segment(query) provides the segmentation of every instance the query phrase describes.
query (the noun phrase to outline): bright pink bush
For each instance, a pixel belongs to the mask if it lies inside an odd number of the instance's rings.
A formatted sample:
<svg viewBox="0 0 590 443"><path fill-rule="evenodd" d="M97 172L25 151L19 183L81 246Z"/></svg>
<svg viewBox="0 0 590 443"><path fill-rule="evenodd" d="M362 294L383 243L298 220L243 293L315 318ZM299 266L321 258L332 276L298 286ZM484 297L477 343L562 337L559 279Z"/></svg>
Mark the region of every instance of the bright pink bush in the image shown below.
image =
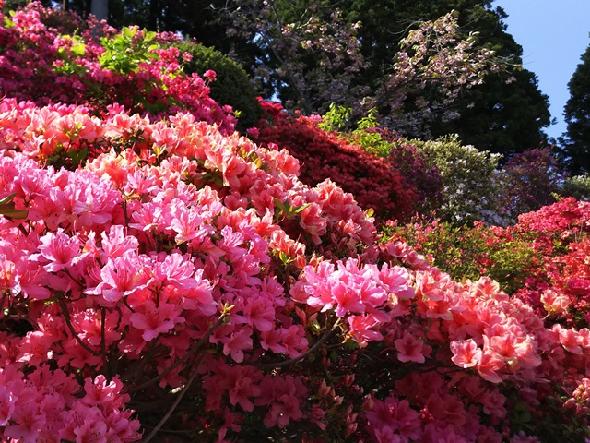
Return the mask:
<svg viewBox="0 0 590 443"><path fill-rule="evenodd" d="M519 216L519 221L514 227L506 229L514 235L528 236L544 262L538 273L527 280L526 286L516 294L536 309L540 315L547 315L554 322L572 326L585 327L590 326L590 254L590 204L569 197L551 205Z"/></svg>
<svg viewBox="0 0 590 443"><path fill-rule="evenodd" d="M590 202L582 202L570 197L561 200L558 202L535 211L522 214L518 217L518 222L515 226L516 230L522 232L530 231L542 234L551 234L566 239L583 232L590 232Z"/></svg>
<svg viewBox="0 0 590 443"><path fill-rule="evenodd" d="M586 420L584 384L590 339L589 331L546 326L529 306L500 292L497 284L487 279L458 284L402 243L375 244L373 223L350 196L328 181L311 188L298 181L299 163L285 151L261 148L236 134L228 137L187 113L156 123L112 109L103 119L91 116L84 107L35 105L5 101L0 107L0 200L0 283L4 323L0 376L6 378L0 398L3 436L31 440L83 440L90 431L101 441L133 441L141 427L146 438L167 409L172 411L164 429L194 430L193 437L207 440L292 435L310 441L336 436L358 440L474 441L475 434L496 442L520 431L511 425L509 412L526 399L535 418L547 418L543 402L565 395L578 413L576 420ZM94 160L82 161L75 171L53 168L52 163L69 165L81 149L99 146ZM184 395L184 407L171 408L178 395Z"/></svg>
<svg viewBox="0 0 590 443"><path fill-rule="evenodd" d="M290 116L283 112L279 103L261 102L266 116L260 123L254 134L256 142L266 146L274 144L287 150L301 162L301 180L310 186L323 181L327 176L347 192L351 193L364 209L374 208L379 217L391 217L404 220L412 216L417 207L418 193L416 189L411 183L407 182L392 163L365 152L359 147L347 142L335 134L320 129L313 118L304 116Z"/></svg>
<svg viewBox="0 0 590 443"><path fill-rule="evenodd" d="M87 105L94 113L103 112L107 106L117 103L134 113L148 114L152 116L174 114L180 111L190 112L199 120L218 124L224 132L231 132L236 122L228 106L222 107L209 97L208 80L195 75L182 75L182 64L183 56L175 46L166 47L165 43L172 37L165 33L157 35L152 48L133 61L133 48L129 47L131 66L101 66L100 57L106 50L99 40L102 36L112 39L116 37L116 31L105 23L92 20L86 23L75 17L63 16L51 9L43 8L38 2L34 2L10 17L0 17L0 45L2 49L0 60L0 92L4 96L33 101L41 105L58 102ZM77 21L86 26L79 36L74 37L44 24L48 22L60 24L69 20ZM137 29L133 40L139 47L146 34ZM125 57L125 53L121 52L116 57Z"/></svg>

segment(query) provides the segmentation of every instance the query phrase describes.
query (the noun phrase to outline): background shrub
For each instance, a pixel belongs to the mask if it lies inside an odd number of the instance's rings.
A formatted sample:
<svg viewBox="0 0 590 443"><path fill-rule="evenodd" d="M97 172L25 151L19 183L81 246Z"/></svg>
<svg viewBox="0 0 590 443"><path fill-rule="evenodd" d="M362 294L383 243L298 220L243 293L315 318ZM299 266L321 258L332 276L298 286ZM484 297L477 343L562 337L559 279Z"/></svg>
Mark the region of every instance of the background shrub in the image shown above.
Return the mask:
<svg viewBox="0 0 590 443"><path fill-rule="evenodd" d="M577 175L565 179L561 193L565 196L570 196L580 200L590 200L590 175Z"/></svg>
<svg viewBox="0 0 590 443"><path fill-rule="evenodd" d="M217 76L216 80L210 84L210 96L222 105L229 104L239 118L239 126L243 129L253 126L259 119L261 112L257 99L257 94L253 84L244 69L236 62L226 55L213 48L195 42L185 41L176 45L181 52L187 52L192 55L192 59L182 65L186 74L196 73L202 77L205 72L210 69L216 72Z"/></svg>
<svg viewBox="0 0 590 443"><path fill-rule="evenodd" d="M263 102L265 117L259 124L255 140L265 146L274 144L287 150L301 162L300 178L304 184L313 185L321 182L327 177L335 182L347 192L351 193L363 209L373 209L380 219L394 218L403 221L408 220L413 216L417 206L418 193L411 183L407 182L395 165L391 162L367 153L357 145L348 141L336 133L324 131L319 127L317 118L301 116L292 116L285 112L280 104L276 103Z"/></svg>
<svg viewBox="0 0 590 443"><path fill-rule="evenodd" d="M457 135L433 140L408 139L401 137L394 131L380 127L374 112L370 112L355 124L350 120L351 111L343 106L333 105L323 117L320 126L326 130L341 131L340 135L351 143L356 144L369 154L386 159L400 170L406 182L412 184L418 192L418 207L422 213L435 212L438 218L456 223L469 222L482 219L492 222L503 222L497 198L500 183L497 168L501 156L487 151L480 151L474 147L462 145Z"/></svg>
<svg viewBox="0 0 590 443"><path fill-rule="evenodd" d="M558 184L561 178L557 163L548 148L532 149L512 156L502 169L503 192L498 194L498 207L502 208L506 218L515 222L518 215L524 213L535 210L555 202L555 194L558 189Z"/></svg>
<svg viewBox="0 0 590 443"><path fill-rule="evenodd" d="M384 235L388 238L399 236L422 254L429 257L434 265L446 271L454 278L460 281L476 281L482 276L487 276L499 282L504 291L512 293L523 287L527 278L532 275L539 266L541 258L528 235L510 235L501 229L487 227L482 223L477 223L473 226L462 225L458 226L451 223L437 220L430 222L420 219L409 225L385 228Z"/></svg>

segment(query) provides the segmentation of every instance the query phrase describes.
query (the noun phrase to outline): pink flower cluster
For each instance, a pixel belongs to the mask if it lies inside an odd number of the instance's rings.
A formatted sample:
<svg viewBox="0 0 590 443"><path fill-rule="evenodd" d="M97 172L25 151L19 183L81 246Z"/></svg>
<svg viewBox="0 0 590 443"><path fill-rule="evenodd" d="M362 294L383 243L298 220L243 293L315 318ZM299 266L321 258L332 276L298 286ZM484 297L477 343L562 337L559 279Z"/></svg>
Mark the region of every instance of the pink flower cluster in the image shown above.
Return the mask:
<svg viewBox="0 0 590 443"><path fill-rule="evenodd" d="M5 338L6 355L2 370L15 370L24 384L32 372L56 365L68 378L80 373L87 378L125 386L113 413L120 420L133 420L125 406L127 395L138 404L154 402L170 388L186 390L203 405L199 426L222 439L250 432L246 415L257 415L268 432L310 422L313 435L343 426L347 435L371 435L386 442L393 434L408 439L436 438L446 433L467 438L477 422L495 436L507 422L499 412L491 426L485 425L497 399L484 404L480 395L454 394L457 398L457 421L426 419L421 407L437 418L437 402L448 402L456 372L476 381L509 409L518 400L502 394L504 383L519 386L533 406L564 391L578 398L574 390L583 382L590 340L586 330L547 328L531 307L502 293L496 283L487 279L459 284L402 243L375 244L373 223L349 195L327 180L311 189L298 181L299 163L285 151L261 148L236 134L228 137L189 114L179 114L155 123L113 107L103 119L90 116L85 108L53 105L42 108L7 100L0 105L0 189L0 286L4 319L14 324ZM354 381L361 375L350 363L383 352L388 365L401 371L379 386L387 400L373 399L374 381ZM441 377L446 394L436 398L423 398L399 384L420 367ZM51 166L58 151L74 155L85 146L100 146L95 158L70 171ZM341 342L358 345L354 354L330 356L323 346L342 347ZM320 367L338 372L348 368L353 377L331 382L321 374ZM106 411L92 423L108 433L114 427ZM144 426L155 426L155 418L139 407ZM7 418L3 431L8 437L18 418ZM52 415L66 423L69 406ZM317 353L323 363L304 363ZM309 398L311 387L326 394ZM203 389L196 389L191 382L198 376ZM406 412L372 412L376 407ZM182 416L174 416L173 426L182 426ZM131 438L138 429L138 421L133 421ZM42 426L30 434L40 438ZM566 367L569 385L563 385Z"/></svg>
<svg viewBox="0 0 590 443"><path fill-rule="evenodd" d="M568 198L536 211L521 215L518 224L506 228L490 227L480 224L468 229L463 229L463 241L440 243L438 252L442 255L445 247L465 248L461 251L462 258L472 257L485 259L487 269L498 271L496 260L505 260L503 255L489 254L490 248L503 247L510 254L517 254L516 245L525 245L533 256L526 266L509 268L507 278L518 278L514 294L510 302L514 306L524 306L536 315L526 320L521 320L533 335L531 340L511 327L510 329L516 340L506 341L507 333L497 337L484 337L483 348L477 337L451 341L452 361L458 366L477 369L482 377L496 377L480 365L488 350L504 355L508 352L518 354L528 352L530 343L535 343L541 363L534 368L541 378L553 379L561 387L550 395L546 387L536 386L537 403L543 404L553 426L557 428L569 419L565 417L573 411L583 417L587 417L586 374L587 337L589 333L590 317L590 246L589 231L590 207L588 203ZM412 241L427 244L429 231L435 232L442 226L432 223L423 227L416 225L418 236ZM509 359L507 364L514 369L516 361ZM471 326L477 323L468 318L466 323ZM469 243L469 236L478 241ZM537 326L530 330L533 320ZM576 424L581 429L585 429L583 424ZM535 357L530 363L540 361ZM497 359L493 357L488 361L492 362ZM553 433L556 438L562 435ZM484 267L480 272L487 272Z"/></svg>
<svg viewBox="0 0 590 443"><path fill-rule="evenodd" d="M541 351L538 346L540 340L547 340L541 319L532 317L530 308L500 292L498 284L487 279L465 285L453 282L448 275L436 269L415 272L411 278L406 268L370 265L360 266L355 259L349 259L346 263L338 262L336 267L328 262L321 262L317 267L307 266L303 271L302 277L291 290L293 299L323 311L334 310L336 318L345 318L349 326L348 333L363 346L369 341L389 341L395 349L398 361L423 364L431 354L434 344L449 341L453 364L465 368L475 367L481 377L493 383L498 383L506 378L531 371L541 364Z"/></svg>
<svg viewBox="0 0 590 443"><path fill-rule="evenodd" d="M542 258L543 265L538 273L528 279L525 287L515 295L536 307L539 313L550 316L552 322L560 322L571 326L586 327L590 325L590 262L588 258L590 254L590 203L568 198L539 210L521 215L518 224L508 229L516 234L531 237L538 253Z"/></svg>
<svg viewBox="0 0 590 443"><path fill-rule="evenodd" d="M283 151L261 149L239 135L223 136L216 127L197 122L192 114L179 114L157 124L113 108L104 119L90 116L85 108L53 105L41 108L8 100L0 104L0 189L0 229L0 288L6 320L23 323L23 334L8 334L5 341L12 351L6 359L5 367L21 371L56 364L70 375L81 371L91 377L118 375L132 389L139 389L146 377L156 377L160 386L180 387L186 380L186 371L205 348L218 349L220 361L204 360L199 367L205 381L222 369L240 371L263 354L298 358L309 349L305 329L299 320L290 316L295 306L285 293L283 272L296 274L308 259L306 249L351 255L365 243L373 241L374 226L352 198L328 181L310 189L297 180L298 162ZM298 377L275 380L258 372L255 404L272 408L266 425L285 427L289 421L303 418L298 404L306 398L303 383ZM99 145L104 152L74 172L49 166L58 151L74 155L83 147ZM14 422L6 418L6 437ZM30 434L40 438L41 425ZM222 394L224 383L215 384ZM211 411L223 415L223 408Z"/></svg>
<svg viewBox="0 0 590 443"><path fill-rule="evenodd" d="M558 399L575 388L574 399L580 397L578 385L585 379L590 358L588 340L590 329L566 329L557 324L548 328L530 306L501 292L497 283L486 278L462 284L452 281L448 275L435 268L425 268L423 262L417 261L419 269L414 271L385 264L380 268L373 264L359 265L356 259L335 263L323 262L305 267L301 279L290 290L295 301L308 304L313 312L334 311L334 328L344 329L349 337L359 343L361 349L372 350L370 342L383 342L381 365L411 364L416 372L409 371L413 380L404 386L403 377L390 386L390 396L383 402L369 400L367 418L376 441L438 441L446 435L452 441L471 441L470 436L487 434L490 441L502 441L502 435L492 428L481 428L487 421L483 416L493 414L495 424L506 419L506 407L511 407L501 389L506 382L520 387L535 414L542 414L540 406L550 398ZM432 386L445 384L446 390L460 382L470 386L467 390L456 395L457 410L449 406L452 399L436 396ZM429 379L423 382L428 395L421 399L419 386L425 374L442 379L436 383ZM397 258L407 259L388 244L381 251L381 258L391 257L389 251L394 251ZM465 369L463 373L454 373L453 366ZM455 414L453 420L444 414ZM468 405L475 402L480 404L476 407ZM578 407L583 415L588 411Z"/></svg>
<svg viewBox="0 0 590 443"><path fill-rule="evenodd" d="M236 120L228 106L221 106L209 97L209 89L206 81L195 74L190 76L182 74L183 56L176 47L154 44L148 53L149 57L137 60L137 66L120 73L114 66L101 66L101 56L107 50L99 38L112 39L117 37L116 31L104 23L92 21L86 23L74 17L87 28L74 37L44 24L49 21L56 22L64 18L52 9L44 8L36 1L11 16L0 16L0 45L2 49L0 60L0 90L3 96L14 97L20 100L31 100L41 105L55 102L85 104L94 112L103 112L107 106L118 103L131 111L153 116L174 114L180 111L190 112L199 120L218 124L227 134L233 130ZM137 46L144 37L144 31L136 30L134 41ZM170 38L165 34L159 34L156 42L166 42ZM133 57L123 52L112 57ZM210 71L207 76L208 81L216 78ZM134 48L126 48L129 53Z"/></svg>
<svg viewBox="0 0 590 443"><path fill-rule="evenodd" d="M547 234L558 234L564 239L568 236L583 232L590 232L590 202L579 201L573 198L569 197L535 211L522 214L518 217L518 222L515 226L515 230L523 232L529 231Z"/></svg>
<svg viewBox="0 0 590 443"><path fill-rule="evenodd" d="M0 425L3 429L3 437L12 441L27 442L59 442L64 440L80 442L90 441L101 442L130 442L139 440L139 422L131 418L132 412L123 408L130 397L122 392L123 385L117 377L108 381L102 374L94 379L86 378L82 390L77 380L60 369L52 370L45 364L39 366L26 376L18 366L10 362L9 350L4 347L0 350L3 363L0 373Z"/></svg>

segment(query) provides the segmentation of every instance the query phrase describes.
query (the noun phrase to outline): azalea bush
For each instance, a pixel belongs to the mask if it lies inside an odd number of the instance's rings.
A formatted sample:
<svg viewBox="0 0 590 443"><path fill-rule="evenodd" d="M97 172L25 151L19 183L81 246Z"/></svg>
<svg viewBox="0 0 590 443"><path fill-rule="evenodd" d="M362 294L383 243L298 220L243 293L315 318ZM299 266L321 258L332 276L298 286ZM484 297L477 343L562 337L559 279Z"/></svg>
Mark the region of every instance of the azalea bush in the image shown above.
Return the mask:
<svg viewBox="0 0 590 443"><path fill-rule="evenodd" d="M588 352L588 330L548 323L520 298L510 299L493 280L457 283L401 241L377 242L373 222L351 197L328 180L311 188L298 181L299 162L284 150L262 148L236 134L229 136L186 113L156 123L118 110L100 119L83 107L55 105L45 107L5 100L0 107L2 192L0 210L3 321L2 370L2 434L21 441L101 439L111 441L149 440L172 432L193 439L226 441L264 436L271 438L323 439L439 441L442 437L472 441L474 435L487 435L490 440L536 441L523 435L561 436L543 425L572 426L572 438L586 434L585 360ZM88 146L101 147L76 166L63 160ZM561 407L549 410L542 406L550 401Z"/></svg>
<svg viewBox="0 0 590 443"><path fill-rule="evenodd" d="M281 104L269 102L262 102L265 114L257 127L250 132L256 142L269 146L276 145L287 150L301 162L301 178L304 183L311 185L318 183L328 177L340 186L347 192L352 193L363 209L375 211L376 215L381 218L392 217L405 220L412 216L418 205L419 194L411 182L404 178L396 165L365 152L361 147L319 127L320 116L292 115L283 110Z"/></svg>
<svg viewBox="0 0 590 443"><path fill-rule="evenodd" d="M484 219L485 220L496 221L496 209L494 199L499 191L498 183L496 179L497 167L501 156L487 151L480 151L474 147L462 145L456 136L450 136L436 140L411 140L410 143L416 145L418 149L438 171L441 177L442 185L442 202L438 212L441 217L456 222L464 222Z"/></svg>
<svg viewBox="0 0 590 443"><path fill-rule="evenodd" d="M457 136L449 136L433 140L408 139L380 124L374 109L361 118L354 119L351 108L333 103L328 111L324 114L318 127L337 134L342 138L373 155L387 160L400 170L406 182L412 185L418 193L418 211L423 215L427 215L459 225L480 220L493 224L506 225L515 223L519 214L535 210L554 202L558 195L581 197L586 197L584 176L565 178L560 164L548 148L528 150L510 157L501 165L502 156L461 144Z"/></svg>
<svg viewBox="0 0 590 443"><path fill-rule="evenodd" d="M486 225L480 222L472 226L455 226L447 222L419 219L410 224L400 225L390 222L384 228L384 238L388 240L396 239L406 241L438 267L447 271L458 280L476 280L482 276L488 276L500 282L503 289L527 302L540 315L570 326L586 327L590 318L590 271L588 257L588 250L590 227L590 204L568 198L537 210L520 215L516 224L504 228Z"/></svg>
<svg viewBox="0 0 590 443"><path fill-rule="evenodd" d="M105 23L92 20L82 26L82 32L69 34L72 20L76 24L81 20L74 16L55 12L34 2L23 9L3 16L0 25L0 44L3 52L0 61L0 92L5 96L34 101L41 105L56 102L84 104L95 113L105 112L107 107L117 103L129 110L156 118L181 111L191 112L197 119L217 124L226 132L231 132L236 122L229 105L221 106L209 96L209 78L183 74L182 66L193 57L170 44L179 40L176 36L165 33L157 33L130 27L118 32Z"/></svg>
<svg viewBox="0 0 590 443"><path fill-rule="evenodd" d="M431 220L421 217L408 224L388 223L384 228L384 238L402 240L407 242L419 252L429 258L434 265L446 271L454 278L460 281L469 280L477 280L482 276L487 276L499 282L504 291L511 293L524 287L526 281L543 266L543 256L535 250L533 243L534 236L529 233L516 234L496 227L490 227L481 222L477 222L473 225L459 225L439 220Z"/></svg>
<svg viewBox="0 0 590 443"><path fill-rule="evenodd" d="M501 184L505 191L502 196L498 196L499 206L503 209L505 219L515 222L519 214L532 211L555 202L555 196L559 190L560 184L563 180L561 169L548 148L543 149L531 149L515 155L510 158L502 168L501 177Z"/></svg>
<svg viewBox="0 0 590 443"><path fill-rule="evenodd" d="M532 235L534 248L544 257L544 266L528 280L526 286L516 294L544 315L548 315L563 324L586 328L590 323L590 271L588 258L590 234L590 203L576 200L572 198L566 198L539 210L521 215L517 224L511 229L517 235Z"/></svg>

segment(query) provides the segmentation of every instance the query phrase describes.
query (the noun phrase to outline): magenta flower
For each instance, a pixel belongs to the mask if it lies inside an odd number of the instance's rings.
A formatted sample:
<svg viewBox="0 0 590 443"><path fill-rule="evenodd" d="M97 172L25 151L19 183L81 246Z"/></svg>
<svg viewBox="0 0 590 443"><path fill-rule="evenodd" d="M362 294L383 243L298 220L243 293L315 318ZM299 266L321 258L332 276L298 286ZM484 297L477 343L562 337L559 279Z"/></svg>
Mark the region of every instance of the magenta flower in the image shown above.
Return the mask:
<svg viewBox="0 0 590 443"><path fill-rule="evenodd" d="M457 341L451 342L451 350L453 353L452 361L457 365L466 368L476 366L479 362L482 353L473 339L462 341Z"/></svg>
<svg viewBox="0 0 590 443"><path fill-rule="evenodd" d="M111 259L109 258L106 265L101 269L100 274L101 281L97 287L86 292L92 294L101 295L107 302L116 302L125 297L131 295L140 290L145 288L149 278L143 264L137 255L132 252L128 252L124 256Z"/></svg>
<svg viewBox="0 0 590 443"><path fill-rule="evenodd" d="M44 269L50 272L57 272L66 269L72 268L76 263L80 250L80 243L77 237L71 237L64 233L63 229L58 229L57 233L48 233L40 238L41 243L39 247L40 254L34 257L41 257L50 262L44 266Z"/></svg>
<svg viewBox="0 0 590 443"><path fill-rule="evenodd" d="M403 338L395 340L395 348L397 351L397 357L402 362L406 362L425 363L425 358L423 352L423 342L415 337L411 334L404 332Z"/></svg>
<svg viewBox="0 0 590 443"><path fill-rule="evenodd" d="M153 340L161 334L169 332L174 328L176 324L184 322L184 318L179 316L181 311L178 306L162 303L157 307L153 302L148 301L136 312L130 315L130 319L131 323L134 327L143 331L142 336L145 341L149 341Z"/></svg>

